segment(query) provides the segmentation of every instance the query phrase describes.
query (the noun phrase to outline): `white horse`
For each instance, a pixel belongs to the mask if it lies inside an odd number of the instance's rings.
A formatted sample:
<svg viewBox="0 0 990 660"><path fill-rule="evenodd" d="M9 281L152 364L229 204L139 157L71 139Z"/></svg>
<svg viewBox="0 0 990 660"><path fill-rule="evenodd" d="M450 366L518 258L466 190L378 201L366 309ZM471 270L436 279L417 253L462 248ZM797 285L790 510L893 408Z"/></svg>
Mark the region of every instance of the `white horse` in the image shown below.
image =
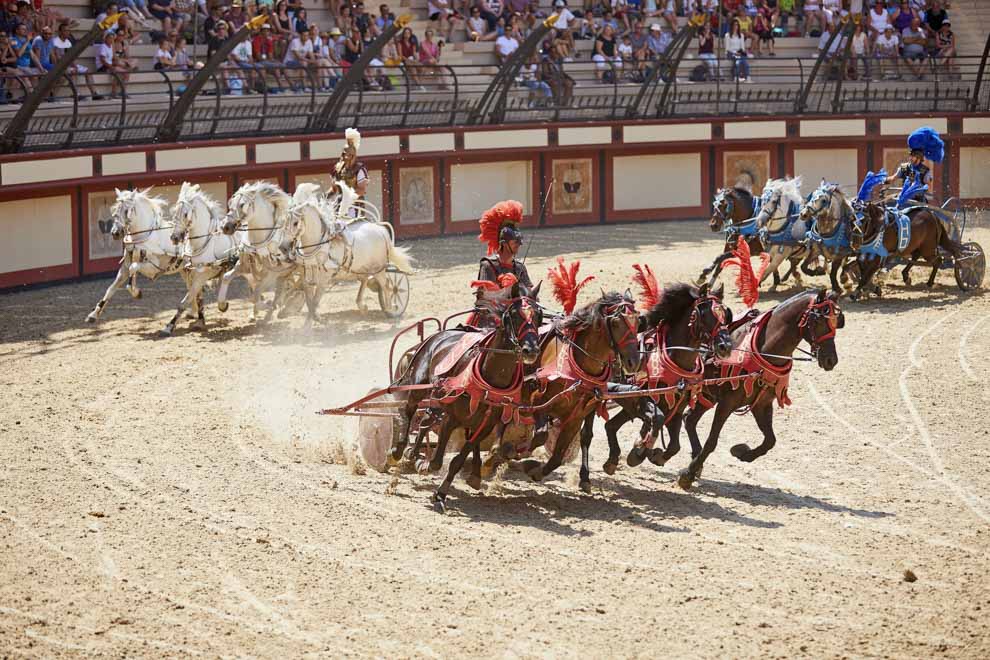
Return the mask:
<svg viewBox="0 0 990 660"><path fill-rule="evenodd" d="M181 254L186 272L187 293L180 302L175 315L162 331L162 335L171 335L183 311L191 305L194 322L192 327L205 330L205 317L202 304L202 292L207 283L233 268L237 261L237 249L234 238L219 231L223 214L219 205L196 184L184 182L173 210L174 228L170 238L174 244L182 244Z"/></svg>
<svg viewBox="0 0 990 660"><path fill-rule="evenodd" d="M263 181L246 184L236 191L228 203L228 214L221 227L224 234L235 235L239 256L237 266L223 275L218 295L218 307L222 313L228 309L227 292L230 282L237 276L245 277L251 289L253 305L251 320L257 320L262 303L262 294L275 286L276 292L275 297L265 316L265 322L270 321L280 297L286 279L293 277L295 271L302 270L300 266L284 256L278 247L292 200L290 196L276 185Z"/></svg>
<svg viewBox="0 0 990 660"><path fill-rule="evenodd" d="M772 179L767 182L761 196L762 203L756 217L756 225L760 228L761 236L778 232L788 224L790 208L800 208L803 203L801 192L801 176L790 179ZM771 260L764 273L761 283L774 272L786 261L791 262L791 270L799 287L803 288L804 284L798 266L807 249L801 242L790 242L786 244L769 244L764 240L766 251L771 256ZM791 226L790 241L802 241L807 231L807 223L798 217ZM776 289L776 284L771 289Z"/></svg>
<svg viewBox="0 0 990 660"><path fill-rule="evenodd" d="M356 302L359 309L366 310L363 297L367 282L372 281L385 292L389 286L385 269L390 265L405 273L412 273L411 259L407 248L395 246L391 225L367 220L360 216L356 219L350 217L350 211L357 203L357 195L345 184L339 183L341 193L327 200L317 184L305 183L299 186L295 193L280 248L286 257L291 256L305 268L304 289L308 311L307 325L316 318L316 309L323 291L340 281L360 281Z"/></svg>
<svg viewBox="0 0 990 660"><path fill-rule="evenodd" d="M134 299L138 299L143 294L137 285L137 275L141 274L153 281L160 276L181 273L183 264L179 249L168 239L167 231L173 226L164 223L164 215L168 202L162 198L149 196L149 188L144 190L115 190L117 200L111 208L112 225L110 234L116 240L123 240L123 255L117 275L101 299L85 320L90 323L98 321L106 305L120 286L130 279L126 288Z"/></svg>

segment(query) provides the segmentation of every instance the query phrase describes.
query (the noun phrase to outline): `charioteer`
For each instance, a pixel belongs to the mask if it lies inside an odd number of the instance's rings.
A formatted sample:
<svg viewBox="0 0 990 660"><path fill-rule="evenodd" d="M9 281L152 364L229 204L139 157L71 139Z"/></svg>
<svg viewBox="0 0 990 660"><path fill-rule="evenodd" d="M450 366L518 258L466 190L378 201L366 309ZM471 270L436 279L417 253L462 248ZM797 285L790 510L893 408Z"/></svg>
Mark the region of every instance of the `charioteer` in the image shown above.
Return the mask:
<svg viewBox="0 0 990 660"><path fill-rule="evenodd" d="M498 283L501 276L512 273L526 292L532 292L533 285L524 262L515 259L523 242L523 235L517 226L522 223L523 207L519 201L508 200L496 204L484 213L479 222L480 230L479 241L487 244L488 254L481 259L477 280Z"/></svg>
<svg viewBox="0 0 990 660"><path fill-rule="evenodd" d="M910 152L908 161L901 164L894 173L887 177L885 184L889 184L899 179L904 189L912 185L919 186L923 185L928 187L927 192L930 193L933 179L931 170L925 162L926 158L934 163L940 163L944 157L944 143L937 131L930 127L921 127L909 135L908 142ZM926 190L920 190L909 199L925 204L927 199Z"/></svg>
<svg viewBox="0 0 990 660"><path fill-rule="evenodd" d="M338 182L342 182L356 192L360 199L365 198L369 181L368 171L363 161L358 160L358 153L361 137L360 132L352 127L345 130L345 145L340 157L331 172L331 176L335 190Z"/></svg>

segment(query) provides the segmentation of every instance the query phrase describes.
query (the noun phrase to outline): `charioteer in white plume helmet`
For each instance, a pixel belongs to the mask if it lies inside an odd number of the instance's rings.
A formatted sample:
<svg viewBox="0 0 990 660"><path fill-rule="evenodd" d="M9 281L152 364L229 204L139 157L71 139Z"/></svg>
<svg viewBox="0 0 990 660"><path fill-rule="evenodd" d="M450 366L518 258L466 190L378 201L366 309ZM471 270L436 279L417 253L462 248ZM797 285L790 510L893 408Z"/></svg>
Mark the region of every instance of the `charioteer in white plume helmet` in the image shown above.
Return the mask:
<svg viewBox="0 0 990 660"><path fill-rule="evenodd" d="M369 179L367 168L363 162L358 159L361 136L358 130L349 127L345 132L345 145L340 157L330 173L335 184L342 181L357 193L360 198L365 198Z"/></svg>

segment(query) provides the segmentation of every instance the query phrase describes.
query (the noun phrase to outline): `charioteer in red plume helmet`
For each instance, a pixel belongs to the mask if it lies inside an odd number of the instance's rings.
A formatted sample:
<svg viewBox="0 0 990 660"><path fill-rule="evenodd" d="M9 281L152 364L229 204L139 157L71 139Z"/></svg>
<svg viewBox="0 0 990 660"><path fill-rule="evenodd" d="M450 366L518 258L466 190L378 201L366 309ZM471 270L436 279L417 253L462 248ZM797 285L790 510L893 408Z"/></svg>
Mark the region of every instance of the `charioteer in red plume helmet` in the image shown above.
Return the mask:
<svg viewBox="0 0 990 660"><path fill-rule="evenodd" d="M500 202L485 212L479 222L480 228L479 241L487 244L489 254L482 258L477 279L483 281L498 282L500 277L507 274L513 274L525 293L532 294L533 285L525 265L515 258L523 242L523 236L517 225L522 223L523 207L519 201L509 200Z"/></svg>
<svg viewBox="0 0 990 660"><path fill-rule="evenodd" d="M366 194L369 180L368 171L364 163L358 159L358 152L362 135L354 128L348 128L345 132L345 145L340 157L330 173L335 185L339 181L343 181L363 199Z"/></svg>

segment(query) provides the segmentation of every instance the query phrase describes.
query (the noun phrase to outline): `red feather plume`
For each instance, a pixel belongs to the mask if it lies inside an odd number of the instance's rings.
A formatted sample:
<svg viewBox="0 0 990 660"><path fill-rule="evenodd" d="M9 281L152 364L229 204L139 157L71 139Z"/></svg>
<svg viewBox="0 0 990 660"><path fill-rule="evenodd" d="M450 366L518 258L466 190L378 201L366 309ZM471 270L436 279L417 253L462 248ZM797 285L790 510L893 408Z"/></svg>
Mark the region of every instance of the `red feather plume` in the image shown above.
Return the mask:
<svg viewBox="0 0 990 660"><path fill-rule="evenodd" d="M486 211L482 216L479 222L480 230L478 240L487 244L489 254L497 252L499 244L499 235L502 227L506 224L518 224L522 222L523 212L523 207L520 202L513 200L506 200L498 203Z"/></svg>
<svg viewBox="0 0 990 660"><path fill-rule="evenodd" d="M633 268L637 271L632 278L633 282L639 287L639 295L641 303L641 309L646 310L650 309L658 303L662 294L662 289L659 285L655 276L651 268L647 265L634 264Z"/></svg>
<svg viewBox="0 0 990 660"><path fill-rule="evenodd" d="M588 276L578 284L577 278L580 265L580 261L574 261L569 266L565 266L563 258L557 257L557 267L548 270L548 277L553 287L553 295L562 306L565 314L571 314L576 306L578 292L587 284L596 278L592 276Z"/></svg>
<svg viewBox="0 0 990 660"><path fill-rule="evenodd" d="M486 291L497 291L514 286L518 282L518 278L512 273L505 273L497 277L497 282L477 280L471 282L470 287L477 289L482 289Z"/></svg>
<svg viewBox="0 0 990 660"><path fill-rule="evenodd" d="M734 256L723 262L723 267L735 267L739 270L736 279L736 287L743 302L748 308L752 308L759 300L759 285L765 273L771 259L770 255L766 253L759 254L761 263L758 272L753 269L751 261L751 251L745 239L740 236L735 250L731 251Z"/></svg>

